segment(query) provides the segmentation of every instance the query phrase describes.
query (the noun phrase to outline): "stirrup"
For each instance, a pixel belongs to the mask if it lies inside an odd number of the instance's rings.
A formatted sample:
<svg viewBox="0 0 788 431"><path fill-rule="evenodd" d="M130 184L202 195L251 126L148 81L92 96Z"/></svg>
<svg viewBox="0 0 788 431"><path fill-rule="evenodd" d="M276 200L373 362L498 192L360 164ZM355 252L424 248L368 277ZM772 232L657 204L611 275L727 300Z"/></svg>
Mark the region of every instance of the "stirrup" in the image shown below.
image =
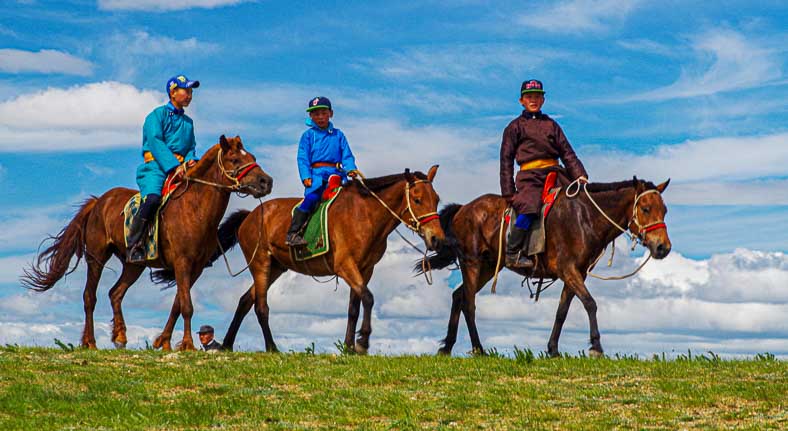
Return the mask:
<svg viewBox="0 0 788 431"><path fill-rule="evenodd" d="M510 268L525 269L531 269L534 265L534 261L527 256L522 253L523 252L519 252L515 255L507 254L505 261L505 266Z"/></svg>
<svg viewBox="0 0 788 431"><path fill-rule="evenodd" d="M126 262L134 264L145 263L147 259L146 258L145 249L141 244L137 243L128 249L127 253Z"/></svg>
<svg viewBox="0 0 788 431"><path fill-rule="evenodd" d="M308 244L306 240L301 236L296 233L292 234L288 234L285 241L285 244L292 247L304 246Z"/></svg>

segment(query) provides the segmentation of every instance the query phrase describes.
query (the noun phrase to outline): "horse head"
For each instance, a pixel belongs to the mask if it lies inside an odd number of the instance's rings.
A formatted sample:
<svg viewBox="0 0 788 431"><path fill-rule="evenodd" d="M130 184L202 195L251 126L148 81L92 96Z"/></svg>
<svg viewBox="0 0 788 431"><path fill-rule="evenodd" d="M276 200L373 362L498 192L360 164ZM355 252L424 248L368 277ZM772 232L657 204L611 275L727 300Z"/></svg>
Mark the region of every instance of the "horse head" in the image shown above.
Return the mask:
<svg viewBox="0 0 788 431"><path fill-rule="evenodd" d="M273 180L256 162L255 156L245 150L241 139L239 136L227 138L223 134L219 140L220 149L218 155L218 164L225 177L234 183L236 191L250 194L256 198L260 198L271 193Z"/></svg>
<svg viewBox="0 0 788 431"><path fill-rule="evenodd" d="M439 166L434 164L429 170L425 179L419 179L406 168L404 175L407 182L406 189L406 197L410 220L407 220L411 226L415 226L415 229L424 240L426 247L430 250L437 250L445 239L445 235L440 223L437 208L440 199L432 184Z"/></svg>
<svg viewBox="0 0 788 431"><path fill-rule="evenodd" d="M664 220L667 210L661 195L668 186L670 179L652 188L647 188L645 183L636 179L636 193L637 193L633 207L633 215L629 227L630 231L649 249L653 257L657 259L663 259L668 255L672 247Z"/></svg>

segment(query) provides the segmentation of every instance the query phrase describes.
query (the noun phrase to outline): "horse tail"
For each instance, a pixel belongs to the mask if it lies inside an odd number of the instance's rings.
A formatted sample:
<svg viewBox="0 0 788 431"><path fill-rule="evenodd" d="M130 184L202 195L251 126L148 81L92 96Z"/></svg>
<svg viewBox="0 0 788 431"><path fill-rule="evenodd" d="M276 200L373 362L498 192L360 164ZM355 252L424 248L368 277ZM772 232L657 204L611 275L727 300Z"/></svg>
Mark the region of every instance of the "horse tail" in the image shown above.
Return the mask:
<svg viewBox="0 0 788 431"><path fill-rule="evenodd" d="M241 209L235 212L225 219L225 221L219 226L217 235L221 248L217 249L206 264L205 267L211 267L222 255L222 249L226 252L231 250L238 243L237 230L250 213L250 211ZM174 270L170 269L163 269L151 272L150 279L156 284L166 284L165 288L173 287L176 283Z"/></svg>
<svg viewBox="0 0 788 431"><path fill-rule="evenodd" d="M449 204L442 209L439 213L440 219L440 223L445 235L445 240L437 251L427 257L429 263L429 267L436 269L443 269L456 262L461 255L458 245L458 241L451 227L452 222L456 214L463 206L459 204ZM422 274L426 265L423 265L422 259L415 263L413 270L417 275Z"/></svg>
<svg viewBox="0 0 788 431"><path fill-rule="evenodd" d="M56 235L48 237L55 242L39 254L35 262L31 263L30 267L24 269L24 274L20 280L23 286L32 290L42 292L51 289L60 279L76 270L80 260L86 254L85 229L89 216L98 201L98 197L92 196L84 201L74 218ZM75 255L77 256L77 260L73 267L69 269L71 258Z"/></svg>

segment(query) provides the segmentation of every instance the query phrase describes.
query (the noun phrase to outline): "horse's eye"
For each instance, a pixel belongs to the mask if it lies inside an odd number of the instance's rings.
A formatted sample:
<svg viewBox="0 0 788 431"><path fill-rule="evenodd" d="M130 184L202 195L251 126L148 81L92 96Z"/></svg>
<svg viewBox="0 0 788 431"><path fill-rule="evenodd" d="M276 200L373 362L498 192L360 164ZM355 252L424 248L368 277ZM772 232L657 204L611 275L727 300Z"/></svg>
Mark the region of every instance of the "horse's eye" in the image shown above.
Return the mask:
<svg viewBox="0 0 788 431"><path fill-rule="evenodd" d="M644 207L643 206L642 211L646 214L650 213L650 207Z"/></svg>
<svg viewBox="0 0 788 431"><path fill-rule="evenodd" d="M419 204L421 204L421 199L417 198L415 198L414 201L414 203Z"/></svg>

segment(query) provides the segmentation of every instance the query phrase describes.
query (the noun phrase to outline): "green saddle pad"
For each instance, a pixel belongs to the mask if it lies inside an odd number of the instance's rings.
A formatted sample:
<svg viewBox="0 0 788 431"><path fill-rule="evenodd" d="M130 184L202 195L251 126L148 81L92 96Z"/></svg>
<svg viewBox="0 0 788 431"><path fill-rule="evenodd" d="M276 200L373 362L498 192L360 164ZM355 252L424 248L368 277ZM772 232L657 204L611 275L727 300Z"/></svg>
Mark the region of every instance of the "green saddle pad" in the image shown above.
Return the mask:
<svg viewBox="0 0 788 431"><path fill-rule="evenodd" d="M155 218L155 222L151 228L149 228L147 235L144 239L144 247L146 260L154 260L158 258L158 240L159 214L169 197L168 193L162 200L162 202L157 210ZM130 232L130 228L133 219L139 211L142 200L140 193L137 193L129 199L123 210L124 218L124 238L127 248L130 246L128 240Z"/></svg>
<svg viewBox="0 0 788 431"><path fill-rule="evenodd" d="M326 201L322 201L310 217L303 235L307 245L298 247L291 247L291 251L296 261L304 261L325 254L330 250L328 230L328 210L330 206L342 190L341 186L332 198ZM292 209L294 210L302 202L300 202Z"/></svg>

